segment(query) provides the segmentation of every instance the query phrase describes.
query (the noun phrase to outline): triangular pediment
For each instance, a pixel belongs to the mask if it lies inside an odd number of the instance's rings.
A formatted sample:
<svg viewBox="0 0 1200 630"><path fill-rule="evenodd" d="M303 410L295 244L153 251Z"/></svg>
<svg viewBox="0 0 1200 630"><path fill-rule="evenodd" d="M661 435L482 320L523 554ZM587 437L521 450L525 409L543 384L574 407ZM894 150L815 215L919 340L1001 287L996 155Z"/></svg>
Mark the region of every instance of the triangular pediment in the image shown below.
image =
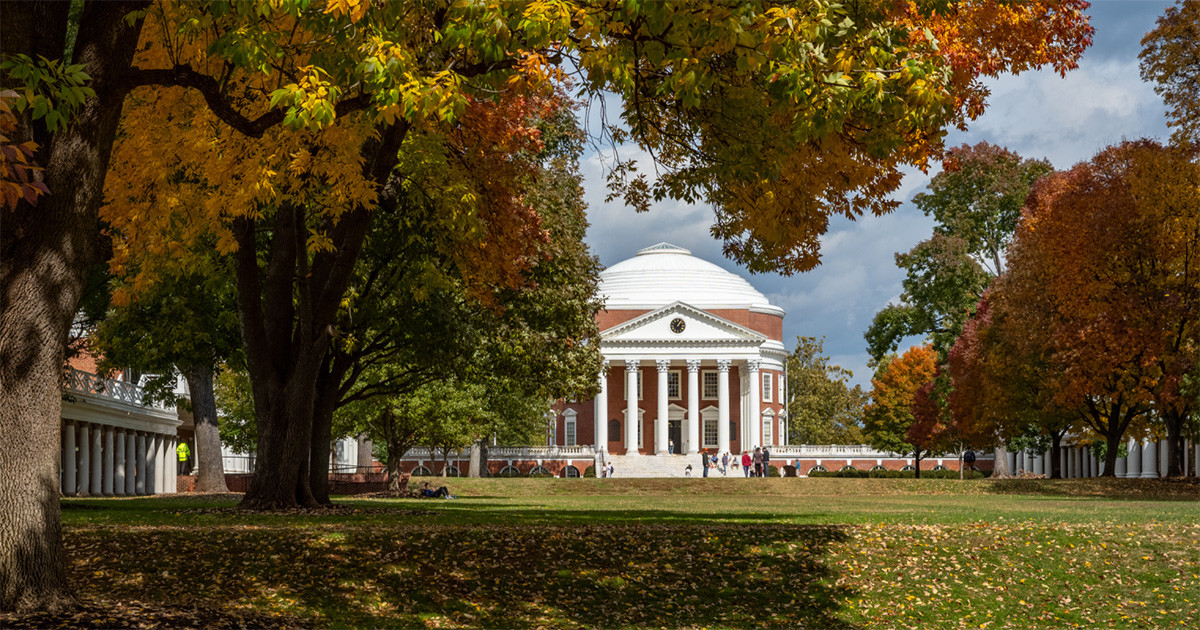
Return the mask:
<svg viewBox="0 0 1200 630"><path fill-rule="evenodd" d="M763 334L682 302L676 302L600 332L602 343L625 342L727 342L758 343L768 339Z"/></svg>

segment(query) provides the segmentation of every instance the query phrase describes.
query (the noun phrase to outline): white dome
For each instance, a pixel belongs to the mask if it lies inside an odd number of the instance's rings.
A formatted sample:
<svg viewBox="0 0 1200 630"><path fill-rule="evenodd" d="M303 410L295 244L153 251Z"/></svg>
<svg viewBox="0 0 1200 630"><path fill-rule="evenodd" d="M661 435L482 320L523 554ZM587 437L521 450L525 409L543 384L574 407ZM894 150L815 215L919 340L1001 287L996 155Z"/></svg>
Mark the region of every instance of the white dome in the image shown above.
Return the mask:
<svg viewBox="0 0 1200 630"><path fill-rule="evenodd" d="M678 301L703 309L745 309L782 315L784 310L770 304L766 297L743 278L714 264L691 255L689 250L667 243L660 243L639 251L636 256L611 266L601 273L598 291L607 309L655 309Z"/></svg>

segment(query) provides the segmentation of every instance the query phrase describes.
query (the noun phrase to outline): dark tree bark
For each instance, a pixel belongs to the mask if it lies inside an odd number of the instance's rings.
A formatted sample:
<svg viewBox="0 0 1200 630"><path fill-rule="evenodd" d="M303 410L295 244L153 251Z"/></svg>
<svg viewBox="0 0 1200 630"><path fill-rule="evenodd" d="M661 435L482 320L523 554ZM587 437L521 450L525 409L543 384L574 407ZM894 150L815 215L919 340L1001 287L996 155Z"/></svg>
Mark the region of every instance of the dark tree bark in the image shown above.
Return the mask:
<svg viewBox="0 0 1200 630"><path fill-rule="evenodd" d="M1190 414L1186 411L1181 411L1177 409L1169 408L1162 413L1167 432L1167 448L1166 477L1173 477L1185 476L1184 461L1185 440L1183 430L1190 418Z"/></svg>
<svg viewBox="0 0 1200 630"><path fill-rule="evenodd" d="M323 505L332 505L329 495L329 462L332 449L332 431L333 415L339 399L338 386L341 380L341 375L331 374L328 365L333 362L331 356L327 355L317 384L309 467L309 481L312 493L317 502Z"/></svg>
<svg viewBox="0 0 1200 630"><path fill-rule="evenodd" d="M1105 465L1100 477L1115 477L1115 465L1121 442L1130 423L1139 415L1148 410L1139 404L1126 404L1124 395L1120 394L1112 401L1106 401L1090 398L1086 401L1086 411L1081 414L1084 421L1094 430L1105 437L1106 443Z"/></svg>
<svg viewBox="0 0 1200 630"><path fill-rule="evenodd" d="M33 207L22 201L15 210L3 209L3 227L0 231L0 611L58 610L73 603L66 577L59 504L59 470L61 427L61 378L67 338L90 265L95 261L99 231L97 213L125 92L114 86L130 66L142 23L127 24L123 17L146 2L94 3L85 5L72 61L83 65L98 96L81 106L69 127L51 135L42 123L30 120L28 109L20 118L14 142L35 141L40 145L36 157L50 192ZM18 53L55 60L63 58L70 2L25 2L5 5L0 26L0 49L6 57Z"/></svg>
<svg viewBox="0 0 1200 630"><path fill-rule="evenodd" d="M234 231L239 246L235 263L239 312L251 381L259 434L254 478L240 505L248 509L270 510L319 505L311 485L311 458L318 383L329 347L336 316L369 227L370 215L365 207L348 211L328 230L334 249L309 256L307 248L308 225L303 207L279 206L271 223L265 269L259 269L259 222L248 217L235 220ZM397 162L399 149L408 128L401 123L381 130L380 138L363 146L364 176L380 185L380 202L387 205L397 192L386 185Z"/></svg>
<svg viewBox="0 0 1200 630"><path fill-rule="evenodd" d="M187 367L183 370L189 386L195 428L196 460L200 464L197 473L196 490L200 492L228 492L223 466L223 461L214 390L214 367L209 365Z"/></svg>
<svg viewBox="0 0 1200 630"><path fill-rule="evenodd" d="M923 452L919 448L914 451L915 469L915 478L920 480L921 470L920 465L922 457L921 453Z"/></svg>
<svg viewBox="0 0 1200 630"><path fill-rule="evenodd" d="M1051 432L1052 445L1051 454L1051 473L1050 478L1055 479L1059 479L1063 478L1062 472L1061 449L1061 443L1066 431L1060 432Z"/></svg>

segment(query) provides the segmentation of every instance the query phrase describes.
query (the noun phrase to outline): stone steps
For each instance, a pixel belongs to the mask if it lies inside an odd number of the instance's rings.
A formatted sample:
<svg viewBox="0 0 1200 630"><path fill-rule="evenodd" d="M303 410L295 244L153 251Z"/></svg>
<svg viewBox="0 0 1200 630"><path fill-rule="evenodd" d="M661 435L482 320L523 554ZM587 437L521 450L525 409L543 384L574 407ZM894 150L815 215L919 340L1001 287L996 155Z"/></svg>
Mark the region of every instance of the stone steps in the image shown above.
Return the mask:
<svg viewBox="0 0 1200 630"><path fill-rule="evenodd" d="M667 456L645 455L637 456L609 455L607 461L612 463L614 470L613 478L684 478L686 468L689 464L693 466L692 477L703 477L703 472L700 468L700 455L671 455Z"/></svg>

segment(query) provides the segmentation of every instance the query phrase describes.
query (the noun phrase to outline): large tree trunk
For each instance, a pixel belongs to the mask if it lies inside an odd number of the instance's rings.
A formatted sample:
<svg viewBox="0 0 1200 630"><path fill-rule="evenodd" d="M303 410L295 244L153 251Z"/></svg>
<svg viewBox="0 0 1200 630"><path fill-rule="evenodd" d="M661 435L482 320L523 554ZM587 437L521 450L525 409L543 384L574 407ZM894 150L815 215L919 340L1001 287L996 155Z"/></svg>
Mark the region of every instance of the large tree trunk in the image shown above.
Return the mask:
<svg viewBox="0 0 1200 630"><path fill-rule="evenodd" d="M329 462L332 449L332 425L336 399L337 383L328 378L328 373L323 369L321 378L318 383L311 440L309 468L309 477L312 494L318 503L325 505L332 505L329 495Z"/></svg>
<svg viewBox="0 0 1200 630"><path fill-rule="evenodd" d="M94 261L98 230L97 213L124 96L113 84L129 68L142 23L127 24L123 17L147 3L89 3L84 9L72 63L83 64L97 95L78 111L70 125L51 136L42 123L29 120L30 110L20 114L19 128L10 140L17 142L33 140L41 145L35 159L45 168L44 181L51 192L34 207L22 202L13 210L1 208L3 227L0 231L0 611L57 610L72 604L61 537L59 482L61 423L61 376L67 338L82 291L87 270ZM55 60L63 58L70 2L29 2L5 5L0 26L0 50L7 57L18 53ZM17 82L4 80L5 87L17 87Z"/></svg>
<svg viewBox="0 0 1200 630"><path fill-rule="evenodd" d="M183 368L191 395L191 401L195 427L196 459L200 464L197 473L196 488L197 492L228 492L223 466L223 461L213 382L213 366L204 365Z"/></svg>
<svg viewBox="0 0 1200 630"><path fill-rule="evenodd" d="M387 462L388 476L388 492L395 494L401 493L401 481L402 477L401 468L403 453L400 449L399 445L389 445Z"/></svg>
<svg viewBox="0 0 1200 630"><path fill-rule="evenodd" d="M917 449L914 451L915 469L915 478L920 480L921 472L920 464L921 462L921 449Z"/></svg>
<svg viewBox="0 0 1200 630"><path fill-rule="evenodd" d="M1007 478L1012 476L1012 471L1009 469L1007 461L1007 448L1005 444L1000 444L994 447L993 456L994 460L991 478Z"/></svg>

